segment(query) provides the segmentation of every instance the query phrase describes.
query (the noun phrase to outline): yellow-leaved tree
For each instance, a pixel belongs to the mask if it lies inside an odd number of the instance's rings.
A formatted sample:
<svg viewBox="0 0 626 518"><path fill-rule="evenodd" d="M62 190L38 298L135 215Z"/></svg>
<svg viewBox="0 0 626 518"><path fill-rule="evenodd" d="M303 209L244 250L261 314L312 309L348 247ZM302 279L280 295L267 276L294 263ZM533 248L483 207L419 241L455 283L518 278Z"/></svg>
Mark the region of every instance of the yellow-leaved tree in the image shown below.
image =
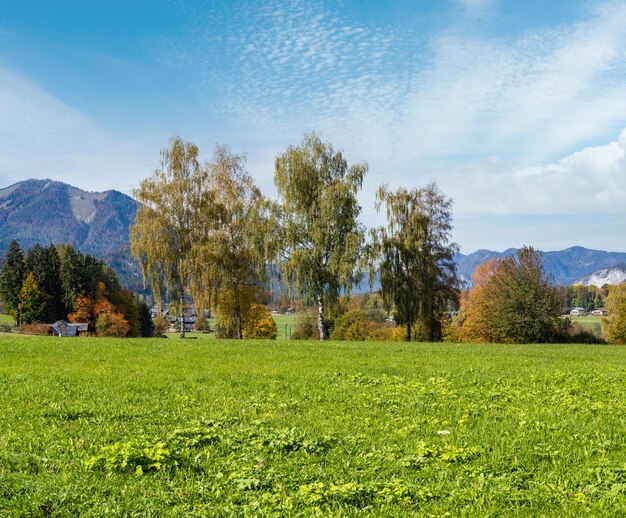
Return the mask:
<svg viewBox="0 0 626 518"><path fill-rule="evenodd" d="M300 146L291 146L276 158L274 179L278 194L278 202L275 209L277 235L273 242L273 253L281 269L284 281L290 286L292 292L300 295L314 302L318 307L317 323L320 340L327 340L329 332L329 309L338 305L339 294L347 292L361 280L363 267L364 229L359 220L361 209L357 196L368 168L366 163L349 165L341 152L334 149L330 143L323 142L317 134L306 134Z"/></svg>
<svg viewBox="0 0 626 518"><path fill-rule="evenodd" d="M243 329L243 337L247 339L276 339L277 333L277 326L268 308L260 304L254 304L250 309L245 323Z"/></svg>
<svg viewBox="0 0 626 518"><path fill-rule="evenodd" d="M623 283L616 286L610 286L608 295L605 300L605 307L609 315L603 322L603 326L607 341L614 343L622 344L626 343L626 284Z"/></svg>
<svg viewBox="0 0 626 518"><path fill-rule="evenodd" d="M212 192L213 218L207 236L197 248L198 273L190 291L199 308L212 307L216 312L219 337L242 339L245 321L252 305L261 294L266 278L266 243L269 230L268 206L259 189L245 167L245 156L233 153L227 145L217 145L208 168L208 185Z"/></svg>
<svg viewBox="0 0 626 518"><path fill-rule="evenodd" d="M139 203L135 223L130 230L131 251L141 266L145 283L150 285L157 305L162 308L164 294L168 295L173 302L172 307L176 309L182 320L186 306L187 296L198 276L199 265L196 254L208 237L213 220L213 194L208 184L208 170L198 161L198 149L194 144L183 142L178 136L170 140L170 147L161 151L161 166L150 178L144 179L133 193ZM181 325L181 337L185 337L185 328Z"/></svg>
<svg viewBox="0 0 626 518"><path fill-rule="evenodd" d="M150 284L157 304L161 306L166 293L173 302L170 306L176 308L182 321L186 304L189 298L194 299L199 315L209 308L216 310L222 336L242 339L245 316L265 281L265 237L268 232L267 206L258 188L245 168L245 157L233 153L227 145L217 146L211 161L203 165L199 163L197 146L173 137L168 149L163 150L161 167L150 178L143 180L134 194L140 204L135 223L131 228L131 251L140 263L145 281ZM181 338L185 333L184 326L181 326Z"/></svg>
<svg viewBox="0 0 626 518"><path fill-rule="evenodd" d="M496 302L487 292L489 283L498 269L500 263L500 259L493 259L478 266L472 276L472 289L462 293L459 314L459 319L462 323L459 332L459 338L465 342L491 342L494 338L490 320L497 309L493 307Z"/></svg>

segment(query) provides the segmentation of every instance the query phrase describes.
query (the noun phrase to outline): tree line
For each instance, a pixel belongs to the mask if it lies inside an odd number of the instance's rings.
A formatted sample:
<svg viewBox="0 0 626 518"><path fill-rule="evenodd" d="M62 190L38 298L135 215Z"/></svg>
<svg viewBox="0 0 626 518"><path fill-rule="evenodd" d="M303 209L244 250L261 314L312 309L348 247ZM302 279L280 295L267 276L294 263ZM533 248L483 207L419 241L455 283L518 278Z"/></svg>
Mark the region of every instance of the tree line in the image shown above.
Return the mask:
<svg viewBox="0 0 626 518"><path fill-rule="evenodd" d="M367 163L349 164L342 153L313 133L305 135L300 145L290 146L276 157L274 176L277 199L266 199L245 168L245 156L233 153L228 146L217 146L210 161L201 164L197 147L178 138L171 139L169 148L162 151L161 167L133 193L140 204L135 225L131 226L131 250L141 265L145 281L151 286L158 305L168 296L181 313L189 298L195 301L199 310L210 309L216 314L218 336L241 338L254 303L261 300L268 283L277 278L290 294L312 308L301 312L296 336L320 338L348 336L398 338L431 341L445 339L473 341L542 342L591 339L562 317L566 307L573 303L585 307L599 307L612 301L606 290L553 287L553 280L544 270L540 252L524 246L515 257L489 262L476 270L471 290L462 291L453 256L460 248L452 240L452 203L434 183L421 188L391 190L385 184L377 190L376 209L385 213L386 225L368 231L360 221L361 207L356 199L368 170ZM393 315L393 333L388 319L381 319L379 311L345 310L345 295L362 280L368 270L371 284L377 273L381 283L381 306Z"/></svg>
<svg viewBox="0 0 626 518"><path fill-rule="evenodd" d="M51 245L44 247L38 244L26 251L22 250L18 242L14 240L10 244L0 275L0 297L4 306L4 311L11 315L18 326L30 326L35 324L50 323L60 320L88 323L88 332L102 336L150 336L154 333L150 311L146 303L135 294L121 288L116 273L102 260L75 250L71 245Z"/></svg>
<svg viewBox="0 0 626 518"><path fill-rule="evenodd" d="M610 286L606 285L599 287L592 285L589 286L577 285L571 286L558 287L564 299L566 309L569 310L576 308L582 308L586 311L605 308L605 302L610 290Z"/></svg>
<svg viewBox="0 0 626 518"><path fill-rule="evenodd" d="M146 286L151 288L157 308L163 313L165 300L182 318L189 301L195 302L199 316L207 309L215 315L218 338L276 337L276 327L267 309L261 304L268 292L285 287L288 296L299 300L311 309L301 311L295 336L325 339L379 339L527 342L567 341L587 338L561 317L568 304L615 307L617 299L601 290L556 288L544 270L540 252L525 246L514 257L487 262L476 270L471 290L462 291L453 257L460 247L452 241L452 202L433 184L411 189L381 186L376 193L376 209L386 215L386 225L367 230L360 220L361 208L357 198L368 170L366 163L349 164L341 152L315 134L306 134L300 145L289 147L275 158L276 199L265 198L245 167L245 155L233 153L227 145L217 145L210 160L201 163L198 147L175 136L161 153L161 164L151 177L144 179L133 193L139 204L136 219L130 230L131 252L140 264ZM65 246L35 247L25 254L12 242L0 280L0 295L11 314L22 323L62 319L88 322L92 333L121 336L147 336L153 333L148 308L140 299L121 289L113 271L101 261ZM349 292L363 280L366 271L371 285L377 274L381 284L380 297L371 298L376 307L350 307ZM605 325L616 329L616 317ZM607 330L607 336L622 336Z"/></svg>
<svg viewBox="0 0 626 518"><path fill-rule="evenodd" d="M228 146L217 146L210 162L200 163L198 147L174 137L162 153L161 167L149 178L143 180L134 194L140 205L135 223L131 228L131 251L141 265L145 282L151 286L157 305L161 306L166 297L175 302L171 304L181 315L189 299L193 299L199 310L211 309L216 316L219 336L241 338L252 304L259 299L271 278L278 278L292 296L305 300L316 307L316 334L321 341L328 338L339 310L339 298L363 280L364 271L381 271L382 297L395 308L395 320L406 327L406 339L441 339L443 315L457 304L458 284L453 256L459 247L451 241L451 201L433 184L420 189L390 191L386 186L381 186L377 196L379 210L385 207L388 225L368 232L359 219L361 209L357 197L368 169L365 163L349 164L341 152L315 134L306 134L300 146L290 146L276 157L274 180L277 192L275 201L264 197L245 168L245 157L232 152Z"/></svg>

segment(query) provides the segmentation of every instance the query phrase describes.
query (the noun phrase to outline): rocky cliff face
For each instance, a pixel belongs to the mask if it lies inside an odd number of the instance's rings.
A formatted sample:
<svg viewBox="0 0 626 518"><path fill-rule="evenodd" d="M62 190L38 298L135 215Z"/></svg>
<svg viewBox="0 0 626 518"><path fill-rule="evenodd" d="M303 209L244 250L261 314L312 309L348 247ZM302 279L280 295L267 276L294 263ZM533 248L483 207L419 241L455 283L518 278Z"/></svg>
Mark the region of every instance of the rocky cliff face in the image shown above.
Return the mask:
<svg viewBox="0 0 626 518"><path fill-rule="evenodd" d="M589 275L583 277L575 281L574 284L578 284L586 286L592 286L601 287L606 284L611 285L617 285L626 282L626 266L617 266L619 267L601 269Z"/></svg>

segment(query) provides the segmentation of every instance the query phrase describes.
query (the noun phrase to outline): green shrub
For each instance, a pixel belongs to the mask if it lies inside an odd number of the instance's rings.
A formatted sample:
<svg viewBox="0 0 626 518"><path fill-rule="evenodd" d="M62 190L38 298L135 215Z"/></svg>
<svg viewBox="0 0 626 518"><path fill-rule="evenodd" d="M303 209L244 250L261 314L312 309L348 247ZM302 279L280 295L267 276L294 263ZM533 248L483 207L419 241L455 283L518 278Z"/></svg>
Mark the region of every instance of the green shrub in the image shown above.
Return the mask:
<svg viewBox="0 0 626 518"><path fill-rule="evenodd" d="M165 334L169 327L169 322L165 316L161 315L157 315L154 319L154 337L162 337L166 336Z"/></svg>
<svg viewBox="0 0 626 518"><path fill-rule="evenodd" d="M366 340L371 341L384 341L382 342L398 341L396 330L396 326L390 323L369 322L368 327L368 331Z"/></svg>
<svg viewBox="0 0 626 518"><path fill-rule="evenodd" d="M194 327L195 331L200 332L206 332L210 331L210 326L209 322L207 318L205 318L203 314L202 314L197 317Z"/></svg>
<svg viewBox="0 0 626 518"><path fill-rule="evenodd" d="M330 338L333 340L366 340L367 332L365 329L369 320L367 313L361 310L352 310L345 313L336 319L334 328Z"/></svg>
<svg viewBox="0 0 626 518"><path fill-rule="evenodd" d="M369 332L369 328L370 322L358 320L351 323L344 332L342 338L334 338L337 339L355 341L363 341L367 340ZM337 336L337 334L333 334L332 336Z"/></svg>
<svg viewBox="0 0 626 518"><path fill-rule="evenodd" d="M319 339L319 332L317 322L317 308L313 307L314 308L307 308L297 312L295 319L295 329L292 336L293 339Z"/></svg>
<svg viewBox="0 0 626 518"><path fill-rule="evenodd" d="M399 336L395 325L386 321L385 313L381 310L376 309L365 311L357 309L349 311L340 316L335 322L334 328L331 334L331 339L336 340L365 341L397 341Z"/></svg>

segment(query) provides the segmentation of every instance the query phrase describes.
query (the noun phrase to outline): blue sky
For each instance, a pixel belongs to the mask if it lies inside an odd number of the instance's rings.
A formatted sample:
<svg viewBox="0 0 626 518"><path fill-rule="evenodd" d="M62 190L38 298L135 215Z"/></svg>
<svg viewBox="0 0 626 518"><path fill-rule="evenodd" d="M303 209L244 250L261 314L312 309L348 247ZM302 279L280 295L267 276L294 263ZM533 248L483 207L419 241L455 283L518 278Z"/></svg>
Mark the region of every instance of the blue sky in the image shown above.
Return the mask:
<svg viewBox="0 0 626 518"><path fill-rule="evenodd" d="M266 193L273 194L273 157L289 145L299 143L304 132L314 130L343 151L350 162L368 161L370 169L361 197L364 221L369 225L382 223L373 206L374 191L382 182L413 187L436 181L445 193L454 198L455 238L466 253L479 248L503 249L528 243L547 250L579 245L626 252L626 3L613 1L445 0L260 2L162 1L63 1L5 0L0 11L0 186L33 177L58 179L88 190L118 189L128 193L159 164L159 151L173 134L197 143L207 159L216 143L226 143L248 156L248 168Z"/></svg>

